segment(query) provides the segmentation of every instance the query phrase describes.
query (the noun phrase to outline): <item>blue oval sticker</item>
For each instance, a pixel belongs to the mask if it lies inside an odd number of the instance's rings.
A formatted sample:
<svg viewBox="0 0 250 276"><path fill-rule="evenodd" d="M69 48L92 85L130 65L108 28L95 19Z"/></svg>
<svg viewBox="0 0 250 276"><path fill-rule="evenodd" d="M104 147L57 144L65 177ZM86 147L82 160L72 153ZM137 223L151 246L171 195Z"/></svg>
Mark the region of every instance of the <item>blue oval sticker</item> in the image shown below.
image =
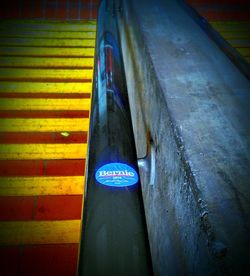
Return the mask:
<svg viewBox="0 0 250 276"><path fill-rule="evenodd" d="M136 171L131 167L125 164L121 163L110 163L103 166L98 169L95 175L96 180L100 183L104 185L115 187L124 187L133 185L137 183L138 181L138 175Z"/></svg>

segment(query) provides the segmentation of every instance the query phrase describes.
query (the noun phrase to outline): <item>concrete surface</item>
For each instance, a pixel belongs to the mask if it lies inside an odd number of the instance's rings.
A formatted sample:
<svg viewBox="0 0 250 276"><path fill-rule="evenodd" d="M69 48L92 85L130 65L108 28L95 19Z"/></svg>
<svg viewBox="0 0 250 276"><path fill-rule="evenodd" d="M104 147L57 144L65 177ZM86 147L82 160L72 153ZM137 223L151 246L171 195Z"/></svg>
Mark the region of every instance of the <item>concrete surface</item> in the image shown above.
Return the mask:
<svg viewBox="0 0 250 276"><path fill-rule="evenodd" d="M250 85L248 81L231 62L226 56L176 1L150 0L139 1L133 0L127 1L123 0L119 23L122 45L138 158L143 158L145 166L140 169L153 264L155 275L246 275L250 270L250 191L249 187L250 171ZM155 181L150 186L150 143L156 150L156 170Z"/></svg>

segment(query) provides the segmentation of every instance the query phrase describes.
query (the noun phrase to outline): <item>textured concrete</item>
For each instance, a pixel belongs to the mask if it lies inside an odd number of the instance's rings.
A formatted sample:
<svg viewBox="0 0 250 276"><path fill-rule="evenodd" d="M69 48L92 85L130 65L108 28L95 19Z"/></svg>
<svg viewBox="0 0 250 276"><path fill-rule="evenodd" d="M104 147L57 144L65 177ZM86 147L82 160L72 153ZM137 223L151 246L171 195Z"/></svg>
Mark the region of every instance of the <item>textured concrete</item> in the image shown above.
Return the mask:
<svg viewBox="0 0 250 276"><path fill-rule="evenodd" d="M122 3L123 8L120 14L119 25L135 135L138 158L144 158L146 166L140 170L143 187L143 191L152 257L155 275L246 275L250 270L249 262L250 234L250 191L249 187L250 171L250 113L250 85L248 81L186 12L174 1L148 0L140 1L124 1ZM156 174L154 183L150 186L150 143L156 149Z"/></svg>

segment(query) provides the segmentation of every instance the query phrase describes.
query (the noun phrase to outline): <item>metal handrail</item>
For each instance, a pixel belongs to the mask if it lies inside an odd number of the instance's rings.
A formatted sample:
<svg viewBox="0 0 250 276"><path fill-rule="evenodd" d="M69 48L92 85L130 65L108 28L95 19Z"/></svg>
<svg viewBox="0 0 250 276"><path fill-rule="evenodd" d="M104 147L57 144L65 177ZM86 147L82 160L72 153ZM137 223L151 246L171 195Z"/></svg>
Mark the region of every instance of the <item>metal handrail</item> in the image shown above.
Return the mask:
<svg viewBox="0 0 250 276"><path fill-rule="evenodd" d="M113 1L103 0L99 12L96 52L96 60L90 128L86 197L84 207L81 242L78 271L78 275L127 275L152 275L152 269L149 246L139 174L137 164L137 160L131 120L123 62L120 49L116 15L117 10Z"/></svg>

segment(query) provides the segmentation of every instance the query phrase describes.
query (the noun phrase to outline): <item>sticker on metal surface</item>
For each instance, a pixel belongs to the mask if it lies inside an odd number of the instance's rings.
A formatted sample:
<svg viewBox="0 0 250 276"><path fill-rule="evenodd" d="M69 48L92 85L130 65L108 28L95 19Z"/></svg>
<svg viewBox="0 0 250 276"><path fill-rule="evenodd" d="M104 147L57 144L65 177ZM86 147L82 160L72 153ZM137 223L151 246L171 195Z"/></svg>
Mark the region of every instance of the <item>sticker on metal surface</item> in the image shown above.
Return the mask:
<svg viewBox="0 0 250 276"><path fill-rule="evenodd" d="M108 186L115 187L124 187L131 186L137 183L138 181L138 175L136 171L133 168L126 164L122 163L108 163L110 164L106 164L98 169L95 175L96 180L101 184Z"/></svg>

